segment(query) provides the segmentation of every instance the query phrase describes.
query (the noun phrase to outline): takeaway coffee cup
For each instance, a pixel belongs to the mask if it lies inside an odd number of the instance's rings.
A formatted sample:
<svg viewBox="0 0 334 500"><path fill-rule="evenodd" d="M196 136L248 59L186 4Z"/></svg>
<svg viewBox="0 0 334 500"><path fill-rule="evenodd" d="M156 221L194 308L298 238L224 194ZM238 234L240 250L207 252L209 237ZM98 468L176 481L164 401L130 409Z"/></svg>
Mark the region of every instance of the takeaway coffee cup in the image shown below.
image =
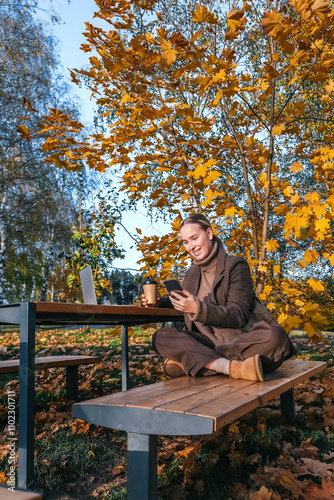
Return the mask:
<svg viewBox="0 0 334 500"><path fill-rule="evenodd" d="M147 300L147 305L150 306L156 306L157 304L157 282L154 280L150 278L146 278L143 283L143 291Z"/></svg>

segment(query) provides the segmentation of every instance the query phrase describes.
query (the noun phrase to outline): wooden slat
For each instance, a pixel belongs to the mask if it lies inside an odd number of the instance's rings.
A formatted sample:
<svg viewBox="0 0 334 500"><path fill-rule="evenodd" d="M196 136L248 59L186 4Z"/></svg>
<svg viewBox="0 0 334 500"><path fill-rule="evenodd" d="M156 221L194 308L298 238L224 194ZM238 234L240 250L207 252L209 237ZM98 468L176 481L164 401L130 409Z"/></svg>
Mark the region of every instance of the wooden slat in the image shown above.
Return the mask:
<svg viewBox="0 0 334 500"><path fill-rule="evenodd" d="M69 356L63 355L65 356L55 356L35 357L35 370L40 369L57 367L96 363L100 361L100 357L92 356L68 355ZM0 361L0 374L10 373L14 373L19 371L19 358L14 360L8 360Z"/></svg>
<svg viewBox="0 0 334 500"><path fill-rule="evenodd" d="M134 406L142 408L161 409L165 410L164 405L169 404L178 404L180 401L180 406L183 408L181 412L185 414L188 402L191 398L202 398L207 400L209 394L230 385L230 380L228 377L220 376L216 377L208 377L195 380L195 383L191 383L187 386L181 388L177 388L174 386L173 390L166 393L162 393L158 395L149 394L150 397L145 399L140 398L135 401L127 403L126 406ZM228 387L225 391L229 391Z"/></svg>
<svg viewBox="0 0 334 500"><path fill-rule="evenodd" d="M97 398L93 400L95 404L112 405L119 405L124 406L136 404L140 405L141 401L149 398L150 397L160 397L161 395L168 394L170 398L172 393L181 389L186 392L189 388L201 386L209 383L216 386L217 380L221 381L222 377L219 376L194 378L185 376L185 377L176 378L144 386L133 388L123 392L119 392ZM80 403L83 404L91 404L91 400Z"/></svg>
<svg viewBox="0 0 334 500"><path fill-rule="evenodd" d="M255 384L255 382L244 380L232 380L226 377L225 381L217 386L207 390L189 396L185 395L183 397L176 400L168 401L160 405L156 405L154 409L160 410L185 413L190 413L195 408L202 407L200 406L212 402L215 404L216 399L223 399L232 392L239 390L239 388L247 388ZM200 412L201 416L203 413L201 410Z"/></svg>

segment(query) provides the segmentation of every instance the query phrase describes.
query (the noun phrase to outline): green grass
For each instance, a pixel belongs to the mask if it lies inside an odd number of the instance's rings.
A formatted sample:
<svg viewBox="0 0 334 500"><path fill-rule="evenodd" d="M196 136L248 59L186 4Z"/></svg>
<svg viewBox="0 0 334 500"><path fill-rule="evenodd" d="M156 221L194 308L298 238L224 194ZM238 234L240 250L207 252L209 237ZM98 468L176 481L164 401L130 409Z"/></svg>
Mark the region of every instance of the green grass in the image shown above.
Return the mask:
<svg viewBox="0 0 334 500"><path fill-rule="evenodd" d="M126 488L124 487L117 487L115 488L104 496L104 500L125 500L126 498Z"/></svg>
<svg viewBox="0 0 334 500"><path fill-rule="evenodd" d="M95 436L91 437L89 434L74 434L71 428L64 428L52 434L47 434L40 439L36 440L36 458L35 463L36 483L40 488L50 491L61 489L65 482L76 482L94 473L102 472L107 467L112 467L114 463L124 459L124 453L120 454L119 447L113 444L112 440Z"/></svg>

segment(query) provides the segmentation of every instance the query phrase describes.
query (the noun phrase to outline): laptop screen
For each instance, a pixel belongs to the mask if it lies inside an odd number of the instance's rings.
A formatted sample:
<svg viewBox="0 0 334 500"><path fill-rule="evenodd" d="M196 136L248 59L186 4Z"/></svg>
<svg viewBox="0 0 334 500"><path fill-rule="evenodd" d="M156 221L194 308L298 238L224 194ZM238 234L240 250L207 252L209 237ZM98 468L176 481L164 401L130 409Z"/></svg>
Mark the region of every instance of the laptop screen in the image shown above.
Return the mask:
<svg viewBox="0 0 334 500"><path fill-rule="evenodd" d="M93 278L91 266L89 265L81 271L80 272L80 278L84 301L85 304L97 304L97 300L96 295Z"/></svg>

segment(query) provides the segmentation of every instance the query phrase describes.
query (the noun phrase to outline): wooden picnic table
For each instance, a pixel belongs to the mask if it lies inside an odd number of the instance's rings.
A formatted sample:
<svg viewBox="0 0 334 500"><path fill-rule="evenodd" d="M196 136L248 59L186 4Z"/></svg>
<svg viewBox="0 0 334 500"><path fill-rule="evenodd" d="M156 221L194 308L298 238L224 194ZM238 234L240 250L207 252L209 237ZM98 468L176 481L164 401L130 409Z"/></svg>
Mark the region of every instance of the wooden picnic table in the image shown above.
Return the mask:
<svg viewBox="0 0 334 500"><path fill-rule="evenodd" d="M128 305L119 306L40 302L23 302L7 305L0 305L0 325L20 325L20 357L19 380L19 423L18 486L24 488L31 486L34 478L34 412L35 390L35 325L103 325L114 326L121 325L122 369L122 391L127 390L129 377L128 364L128 326L134 326L149 323L183 321L183 314L173 309L157 308L146 308Z"/></svg>

